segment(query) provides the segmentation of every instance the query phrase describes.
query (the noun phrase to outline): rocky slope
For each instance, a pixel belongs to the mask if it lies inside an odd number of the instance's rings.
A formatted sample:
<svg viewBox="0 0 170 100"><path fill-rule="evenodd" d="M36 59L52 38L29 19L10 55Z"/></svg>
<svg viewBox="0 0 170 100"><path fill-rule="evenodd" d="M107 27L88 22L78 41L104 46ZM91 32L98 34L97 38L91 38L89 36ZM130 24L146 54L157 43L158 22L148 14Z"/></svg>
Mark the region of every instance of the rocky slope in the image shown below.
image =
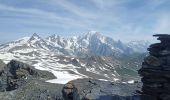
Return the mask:
<svg viewBox="0 0 170 100"><path fill-rule="evenodd" d="M110 100L114 99L121 100L138 100L140 99L135 99L133 98L138 98L140 97L136 91L140 90L141 84L139 83L132 84L126 83L121 83L105 81L102 81L94 79L86 79L88 78L83 79L79 79L71 81L63 86L64 85L58 84L54 84L46 82L45 81L56 77L52 74L52 73L35 69L34 67L15 60L11 60L8 64L3 67L2 68L0 76L0 99L5 100Z"/></svg>
<svg viewBox="0 0 170 100"><path fill-rule="evenodd" d="M45 82L47 80L55 78L55 77L52 73L38 70L33 67L23 63L13 60L3 67L0 73L0 99L3 100L62 100L62 94L61 92L63 85L58 84L54 84Z"/></svg>

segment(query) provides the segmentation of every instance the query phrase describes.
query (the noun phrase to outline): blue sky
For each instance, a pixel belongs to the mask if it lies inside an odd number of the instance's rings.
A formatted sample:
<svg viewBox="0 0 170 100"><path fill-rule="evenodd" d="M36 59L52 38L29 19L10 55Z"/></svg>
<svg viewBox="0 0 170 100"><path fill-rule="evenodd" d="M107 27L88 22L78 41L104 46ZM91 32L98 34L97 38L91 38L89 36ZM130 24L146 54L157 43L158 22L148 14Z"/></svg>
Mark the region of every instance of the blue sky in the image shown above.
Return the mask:
<svg viewBox="0 0 170 100"><path fill-rule="evenodd" d="M50 34L57 34L65 36L69 36L82 34L92 30L100 32L106 36L110 36L116 40L118 39L126 41L135 40L153 40L152 35L155 33L166 34L170 33L170 28L169 30L170 24L170 0L0 0L0 43L2 43L16 39L25 36L29 36L35 32L44 37Z"/></svg>

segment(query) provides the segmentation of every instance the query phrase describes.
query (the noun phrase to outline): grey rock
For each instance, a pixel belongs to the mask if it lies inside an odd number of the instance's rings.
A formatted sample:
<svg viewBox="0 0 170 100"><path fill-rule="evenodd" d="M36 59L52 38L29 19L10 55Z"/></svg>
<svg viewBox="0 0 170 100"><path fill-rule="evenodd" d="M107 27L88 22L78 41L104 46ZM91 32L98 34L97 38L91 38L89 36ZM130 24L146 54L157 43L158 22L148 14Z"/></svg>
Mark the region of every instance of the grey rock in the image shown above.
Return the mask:
<svg viewBox="0 0 170 100"><path fill-rule="evenodd" d="M4 69L5 64L0 58L0 71Z"/></svg>
<svg viewBox="0 0 170 100"><path fill-rule="evenodd" d="M156 97L156 100L169 100L170 98L170 78L170 55L169 57L170 51L170 43L169 45L170 39L170 35L166 34L158 34L153 36L159 37L157 38L162 42L151 45L149 49L147 49L151 52L149 52L149 56L145 58L143 64L142 62L142 67L138 72L142 77L143 86L142 87L143 94L146 94L151 96Z"/></svg>
<svg viewBox="0 0 170 100"><path fill-rule="evenodd" d="M160 66L161 65L161 61L156 57L152 56L149 56L145 58L144 61L148 64L152 66Z"/></svg>
<svg viewBox="0 0 170 100"><path fill-rule="evenodd" d="M63 100L61 90L62 92L63 85L59 84L55 84L44 82L47 80L55 78L55 77L52 73L44 71L41 71L34 68L33 67L23 63L15 60L11 60L4 68L0 76L0 99L3 100Z"/></svg>
<svg viewBox="0 0 170 100"><path fill-rule="evenodd" d="M115 83L107 81L102 81L94 79L78 79L67 83L64 87L63 90L63 95L66 96L70 96L70 98L69 99L67 98L64 100L157 100L154 97L150 96L142 95L137 92L138 91L140 91L141 83L131 84Z"/></svg>

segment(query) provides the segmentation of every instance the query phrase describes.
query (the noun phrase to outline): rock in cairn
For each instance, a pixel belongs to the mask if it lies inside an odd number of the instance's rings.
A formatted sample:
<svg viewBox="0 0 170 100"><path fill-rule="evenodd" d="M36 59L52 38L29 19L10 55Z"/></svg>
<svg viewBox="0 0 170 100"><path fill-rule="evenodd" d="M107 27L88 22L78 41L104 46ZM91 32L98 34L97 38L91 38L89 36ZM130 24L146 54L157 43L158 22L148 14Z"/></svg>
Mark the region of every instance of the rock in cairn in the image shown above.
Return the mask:
<svg viewBox="0 0 170 100"><path fill-rule="evenodd" d="M170 100L170 35L166 34L158 34L153 36L158 37L158 41L159 40L162 42L150 45L149 49L148 47L149 54L144 60L143 64L142 62L142 67L139 71L139 73L142 77L143 86L142 89L143 94L151 96L156 99L153 100Z"/></svg>

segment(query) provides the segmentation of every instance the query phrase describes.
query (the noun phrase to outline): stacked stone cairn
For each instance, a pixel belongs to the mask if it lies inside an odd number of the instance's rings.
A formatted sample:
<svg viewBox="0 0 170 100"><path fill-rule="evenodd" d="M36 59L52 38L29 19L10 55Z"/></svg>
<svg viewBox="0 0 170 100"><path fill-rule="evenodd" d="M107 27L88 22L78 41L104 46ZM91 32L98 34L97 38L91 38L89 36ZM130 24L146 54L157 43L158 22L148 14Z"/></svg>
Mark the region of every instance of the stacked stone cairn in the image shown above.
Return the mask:
<svg viewBox="0 0 170 100"><path fill-rule="evenodd" d="M152 36L158 37L158 39L156 40L160 40L160 43L157 43L150 45L149 49L148 47L149 54L144 60L143 64L142 62L142 67L139 71L139 73L142 77L141 81L143 82L142 91L143 94L151 96L157 99L152 99L155 100L170 100L170 35L166 34L157 34Z"/></svg>

